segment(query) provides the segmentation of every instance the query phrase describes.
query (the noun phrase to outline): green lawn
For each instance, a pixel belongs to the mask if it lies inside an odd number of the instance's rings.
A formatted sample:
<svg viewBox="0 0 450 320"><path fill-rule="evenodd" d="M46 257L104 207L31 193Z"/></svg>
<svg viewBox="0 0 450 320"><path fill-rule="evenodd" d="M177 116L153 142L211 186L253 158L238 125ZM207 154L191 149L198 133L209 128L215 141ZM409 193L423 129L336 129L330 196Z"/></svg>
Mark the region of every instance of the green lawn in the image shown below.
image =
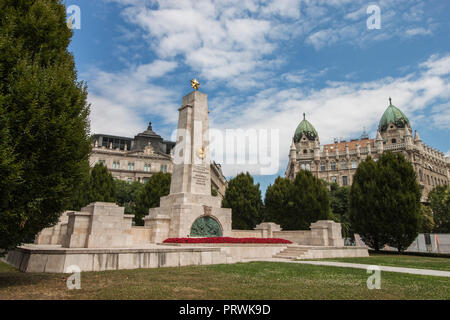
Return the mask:
<svg viewBox="0 0 450 320"><path fill-rule="evenodd" d="M321 259L327 261L333 261L354 263L367 264L387 266L404 267L411 268L428 269L450 271L450 258L428 257L417 256L399 255L391 255L375 254L371 254L370 257L358 258L341 258Z"/></svg>
<svg viewBox="0 0 450 320"><path fill-rule="evenodd" d="M381 290L368 290L366 284L368 275L365 270L271 262L258 262L223 265L200 266L176 268L144 269L81 273L81 290L69 291L66 287L67 274L29 274L21 273L0 262L0 299L450 299L450 278L436 277L383 272L381 280Z"/></svg>

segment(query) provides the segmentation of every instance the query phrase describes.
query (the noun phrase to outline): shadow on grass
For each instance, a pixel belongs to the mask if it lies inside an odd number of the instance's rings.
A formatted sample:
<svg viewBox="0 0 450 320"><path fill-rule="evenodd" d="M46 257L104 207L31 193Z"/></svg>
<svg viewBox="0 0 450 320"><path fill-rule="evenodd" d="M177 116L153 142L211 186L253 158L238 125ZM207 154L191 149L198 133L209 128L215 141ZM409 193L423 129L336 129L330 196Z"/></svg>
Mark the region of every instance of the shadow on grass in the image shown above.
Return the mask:
<svg viewBox="0 0 450 320"><path fill-rule="evenodd" d="M55 275L38 273L38 274L20 272L19 270L7 264L0 260L0 289L4 288L13 287L17 287L31 285L38 285L50 279L55 277Z"/></svg>

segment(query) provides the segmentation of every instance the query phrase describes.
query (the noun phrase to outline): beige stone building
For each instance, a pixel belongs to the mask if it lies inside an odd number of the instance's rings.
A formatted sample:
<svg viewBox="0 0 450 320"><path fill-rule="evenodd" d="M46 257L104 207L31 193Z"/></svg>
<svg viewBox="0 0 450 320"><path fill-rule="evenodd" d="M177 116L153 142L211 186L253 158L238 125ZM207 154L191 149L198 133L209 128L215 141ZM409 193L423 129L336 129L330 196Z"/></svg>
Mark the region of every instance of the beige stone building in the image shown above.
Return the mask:
<svg viewBox="0 0 450 320"><path fill-rule="evenodd" d="M426 203L429 192L436 186L449 184L450 178L450 159L445 157L443 153L423 143L417 130L413 138L412 129L409 121L402 111L393 105L390 98L390 103L380 120L376 139L371 139L365 134L359 139L353 139L349 141L336 141L332 144L321 145L318 133L310 122L305 117L296 130L290 150L289 160L285 175L288 178L293 179L299 170L308 170L321 179L330 183L336 182L341 186L352 185L353 177L360 162L370 156L376 161L384 151L401 152L412 164L417 174L417 180L422 190L422 201Z"/></svg>
<svg viewBox="0 0 450 320"><path fill-rule="evenodd" d="M175 145L175 142L167 141L153 131L151 122L146 131L140 133L133 138L101 134L94 134L93 139L94 145L90 157L90 164L92 168L96 163L102 162L112 174L114 178L130 182L135 181L145 183L154 173L161 172L165 172L172 173L173 169L172 157L171 153ZM211 187L217 191L219 196L223 197L228 183L222 172L220 165L212 162L210 166L211 170Z"/></svg>

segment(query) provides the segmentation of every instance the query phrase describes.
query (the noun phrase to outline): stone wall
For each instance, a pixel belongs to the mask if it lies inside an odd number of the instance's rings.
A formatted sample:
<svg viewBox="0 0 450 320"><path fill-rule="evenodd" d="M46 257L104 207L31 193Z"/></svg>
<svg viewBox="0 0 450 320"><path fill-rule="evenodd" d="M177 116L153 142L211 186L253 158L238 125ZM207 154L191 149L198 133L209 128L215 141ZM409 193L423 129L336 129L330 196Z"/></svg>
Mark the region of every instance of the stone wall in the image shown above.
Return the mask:
<svg viewBox="0 0 450 320"><path fill-rule="evenodd" d="M232 230L232 237L237 238L262 238L262 230Z"/></svg>
<svg viewBox="0 0 450 320"><path fill-rule="evenodd" d="M265 238L279 238L288 240L296 244L302 245L325 246L337 246L339 247L344 246L344 241L341 234L341 226L340 224L330 220L322 220L311 224L310 230L282 231L279 225L272 223L262 223L255 228L255 230L232 230L233 237L240 238L254 237Z"/></svg>
<svg viewBox="0 0 450 320"><path fill-rule="evenodd" d="M274 232L274 237L288 240L296 244L305 245L310 245L311 243L311 231L309 230L300 230L298 231L282 231Z"/></svg>
<svg viewBox="0 0 450 320"><path fill-rule="evenodd" d="M21 247L9 252L6 258L6 262L14 266L23 272L42 273L67 273L70 266L78 266L82 272L146 268L173 267L196 265L220 264L231 263L230 258L219 248L165 248L157 249L153 248L145 249L144 248L138 249L127 248L119 249L61 249L57 250L53 249L48 250L44 249Z"/></svg>

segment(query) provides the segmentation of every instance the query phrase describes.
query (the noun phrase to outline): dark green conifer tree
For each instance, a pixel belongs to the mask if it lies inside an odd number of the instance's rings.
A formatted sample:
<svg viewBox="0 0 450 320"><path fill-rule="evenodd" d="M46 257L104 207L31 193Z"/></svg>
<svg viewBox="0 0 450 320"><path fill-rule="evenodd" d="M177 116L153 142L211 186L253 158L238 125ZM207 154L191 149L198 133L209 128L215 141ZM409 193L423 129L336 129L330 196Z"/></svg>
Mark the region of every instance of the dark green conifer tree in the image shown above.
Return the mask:
<svg viewBox="0 0 450 320"><path fill-rule="evenodd" d="M222 202L223 207L232 209L232 229L251 230L262 221L261 209L262 205L261 193L259 184L255 184L252 176L248 173L239 173L236 177L230 180Z"/></svg>
<svg viewBox="0 0 450 320"><path fill-rule="evenodd" d="M292 200L294 204L294 210L292 216L288 217L289 223L285 228L287 230L307 230L313 222L320 220L325 220L329 219L330 213L329 201L327 188L321 180L313 175L310 171L300 170L297 174L293 183L293 196Z"/></svg>
<svg viewBox="0 0 450 320"><path fill-rule="evenodd" d="M89 202L116 202L116 185L114 179L111 174L106 167L106 166L101 163L97 163L94 167L91 172L90 183L90 190Z"/></svg>
<svg viewBox="0 0 450 320"><path fill-rule="evenodd" d="M417 236L420 226L421 219L420 212L420 188L417 183L416 175L412 166L401 153L384 152L376 164L370 157L360 164L354 176L350 198L350 219L355 232L359 233L364 242L375 250L380 250L387 244L396 248L400 251L404 251Z"/></svg>
<svg viewBox="0 0 450 320"><path fill-rule="evenodd" d="M377 166L374 160L369 157L360 163L353 178L353 182L350 194L350 221L355 233L358 233L366 244L377 251L382 249L387 240L385 231L384 220L384 212L379 210L377 205L380 200L379 189L377 185Z"/></svg>
<svg viewBox="0 0 450 320"><path fill-rule="evenodd" d="M383 223L387 237L387 244L398 249L401 252L407 249L410 244L414 241L418 234L421 221L421 208L420 204L421 192L420 187L417 182L417 176L411 163L400 153L385 152L380 158L377 164L378 171L377 178L380 198L376 206L378 210L384 213L384 219Z"/></svg>
<svg viewBox="0 0 450 320"><path fill-rule="evenodd" d="M168 195L170 191L171 177L171 173L166 173L158 172L150 177L141 191L137 199L135 214L135 221L136 225L143 225L144 222L143 219L149 212L149 208L155 208L160 206L160 198Z"/></svg>
<svg viewBox="0 0 450 320"><path fill-rule="evenodd" d="M289 218L294 215L294 205L293 196L295 196L294 190L294 186L292 181L286 178L278 177L275 181L273 185L269 185L266 191L264 205L264 221L269 222L273 222L279 224L284 230L290 223Z"/></svg>

